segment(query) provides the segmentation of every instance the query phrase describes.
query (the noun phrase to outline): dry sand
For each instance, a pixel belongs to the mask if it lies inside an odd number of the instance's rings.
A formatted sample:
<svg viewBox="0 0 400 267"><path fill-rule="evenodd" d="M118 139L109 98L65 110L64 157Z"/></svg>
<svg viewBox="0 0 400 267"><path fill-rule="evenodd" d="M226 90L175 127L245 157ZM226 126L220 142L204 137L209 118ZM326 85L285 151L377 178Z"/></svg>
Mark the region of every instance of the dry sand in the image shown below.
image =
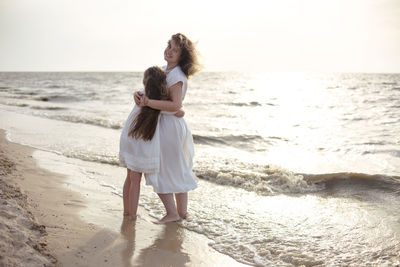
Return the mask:
<svg viewBox="0 0 400 267"><path fill-rule="evenodd" d="M203 236L184 229L175 223L164 225L156 225L152 223L146 211L140 206L139 210L141 217L135 222L129 222L120 215L119 232L82 220L78 213L83 209L95 210L94 204L83 197L83 192L76 192L62 186L66 178L61 175L38 167L32 155L35 149L6 141L4 130L0 132L0 190L1 194L0 225L0 266L135 266L235 266L242 265L226 255L218 253L208 246L208 239ZM122 200L116 197L110 205L120 207ZM102 192L98 192L98 197L102 197Z"/></svg>
<svg viewBox="0 0 400 267"><path fill-rule="evenodd" d="M0 152L0 245L0 266L52 266L56 263L56 259L50 254L46 248L47 244L45 240L46 231L44 225L40 225L31 213L32 207L29 207L26 195L21 193L20 189L12 184L12 177L11 173L15 171L15 164L9 160L2 146Z"/></svg>

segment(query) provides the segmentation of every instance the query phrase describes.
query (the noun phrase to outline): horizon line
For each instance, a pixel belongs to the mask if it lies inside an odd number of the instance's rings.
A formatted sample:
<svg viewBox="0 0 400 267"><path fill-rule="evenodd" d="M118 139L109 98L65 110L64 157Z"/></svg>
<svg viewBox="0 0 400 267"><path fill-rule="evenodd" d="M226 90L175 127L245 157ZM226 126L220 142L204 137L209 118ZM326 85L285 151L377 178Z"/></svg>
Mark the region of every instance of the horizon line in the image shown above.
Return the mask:
<svg viewBox="0 0 400 267"><path fill-rule="evenodd" d="M198 73L222 72L241 73L297 73L341 73L374 74L400 74L400 71L396 72L389 71L383 72L385 71L324 71L302 70L304 71L298 70L290 70L284 71L280 70L272 71L274 70L256 71L230 70L202 70ZM137 73L144 72L144 70L0 70L0 73L125 73Z"/></svg>

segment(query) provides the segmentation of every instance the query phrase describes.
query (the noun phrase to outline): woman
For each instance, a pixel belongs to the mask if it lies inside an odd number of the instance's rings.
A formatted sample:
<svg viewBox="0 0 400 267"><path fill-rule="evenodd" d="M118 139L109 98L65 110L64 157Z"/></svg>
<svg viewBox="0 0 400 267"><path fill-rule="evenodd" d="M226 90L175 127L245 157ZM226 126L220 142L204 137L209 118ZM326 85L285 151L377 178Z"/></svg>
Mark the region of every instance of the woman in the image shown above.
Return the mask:
<svg viewBox="0 0 400 267"><path fill-rule="evenodd" d="M197 59L197 52L194 45L185 35L179 33L172 36L164 53L164 58L167 62L165 69L167 76L167 83L169 94L171 101L150 99L140 92L135 92L135 103L142 107L147 106L154 109L163 110L159 119L160 153L160 169L158 173L146 173L146 183L152 185L154 190L159 196L165 207L167 214L158 222L163 223L175 221L186 218L188 197L187 192L197 187L195 174L192 171L194 151L193 139L190 131L184 119L173 116L175 112L179 111L182 106L182 102L185 96L187 88L187 79L199 71L199 65ZM174 199L175 194L176 206Z"/></svg>
<svg viewBox="0 0 400 267"><path fill-rule="evenodd" d="M123 190L124 210L124 216L130 216L130 220L135 220L137 211L140 191L140 183L142 172L146 173L159 172L159 150L160 146L159 141L158 123L160 111L147 107L139 108L136 104L129 116L121 133L120 140L120 148L119 155L120 165L127 167L127 176L125 181ZM167 88L166 74L164 70L158 67L149 67L144 74L143 83L145 90L145 94L152 99L168 99Z"/></svg>

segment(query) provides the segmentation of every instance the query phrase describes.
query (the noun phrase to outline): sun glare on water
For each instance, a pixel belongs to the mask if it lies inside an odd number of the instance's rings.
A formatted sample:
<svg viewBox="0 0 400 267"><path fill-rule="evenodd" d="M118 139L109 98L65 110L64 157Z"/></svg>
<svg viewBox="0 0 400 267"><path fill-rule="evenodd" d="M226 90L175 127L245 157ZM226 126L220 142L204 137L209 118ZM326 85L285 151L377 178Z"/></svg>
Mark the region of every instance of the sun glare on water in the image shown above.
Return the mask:
<svg viewBox="0 0 400 267"><path fill-rule="evenodd" d="M321 155L315 152L315 144L323 144L327 132L334 131L335 127L339 123L337 119L336 114L331 112L332 107L336 106L338 99L329 94L324 83L324 80L312 73L288 72L278 72L259 75L250 82L249 87L254 89L248 97L261 104L248 114L249 128L256 129L259 135L267 137L280 137L283 142L276 143L265 155L276 164L283 166L290 166L297 170L301 170L300 166L321 165Z"/></svg>

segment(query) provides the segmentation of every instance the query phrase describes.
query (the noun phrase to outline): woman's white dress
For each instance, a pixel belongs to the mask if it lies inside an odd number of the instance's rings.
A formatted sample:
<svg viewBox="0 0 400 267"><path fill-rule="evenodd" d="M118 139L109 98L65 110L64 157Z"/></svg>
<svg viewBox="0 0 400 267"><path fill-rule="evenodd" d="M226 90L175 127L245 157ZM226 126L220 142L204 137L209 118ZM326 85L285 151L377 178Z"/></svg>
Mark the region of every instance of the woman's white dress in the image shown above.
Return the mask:
<svg viewBox="0 0 400 267"><path fill-rule="evenodd" d="M140 109L135 106L127 120L122 132L120 142L120 165L125 166L132 170L145 173L146 185L152 185L156 193L183 193L197 188L197 179L192 170L193 165L194 149L193 138L189 128L184 119L174 116L174 113L161 111L158 124L153 140L146 142L140 139L135 139L128 136L129 127L134 117ZM167 85L170 87L179 82L183 82L182 91L182 102L185 96L187 88L187 81L186 77L178 65L167 74Z"/></svg>

